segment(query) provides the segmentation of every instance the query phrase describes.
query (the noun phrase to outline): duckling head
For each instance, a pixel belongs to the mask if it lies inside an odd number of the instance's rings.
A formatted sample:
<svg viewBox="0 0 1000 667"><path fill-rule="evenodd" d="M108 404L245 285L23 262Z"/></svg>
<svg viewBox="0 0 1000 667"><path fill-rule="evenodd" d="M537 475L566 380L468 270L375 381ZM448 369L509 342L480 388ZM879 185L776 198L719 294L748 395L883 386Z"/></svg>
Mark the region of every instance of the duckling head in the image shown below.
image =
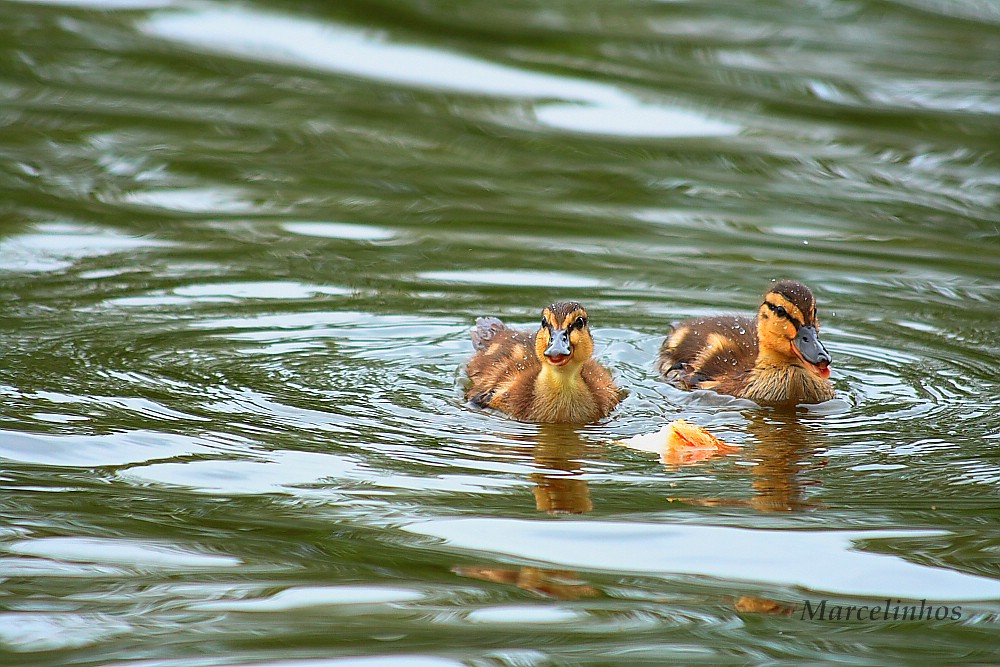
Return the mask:
<svg viewBox="0 0 1000 667"><path fill-rule="evenodd" d="M819 338L819 326L814 295L806 285L792 281L780 281L773 284L765 295L757 314L758 340L761 352L786 362L803 366L825 380L829 378L831 357Z"/></svg>
<svg viewBox="0 0 1000 667"><path fill-rule="evenodd" d="M589 327L587 311L577 302L557 302L543 309L541 326L535 338L536 354L543 365L557 371L564 372L575 370L593 355L593 340Z"/></svg>

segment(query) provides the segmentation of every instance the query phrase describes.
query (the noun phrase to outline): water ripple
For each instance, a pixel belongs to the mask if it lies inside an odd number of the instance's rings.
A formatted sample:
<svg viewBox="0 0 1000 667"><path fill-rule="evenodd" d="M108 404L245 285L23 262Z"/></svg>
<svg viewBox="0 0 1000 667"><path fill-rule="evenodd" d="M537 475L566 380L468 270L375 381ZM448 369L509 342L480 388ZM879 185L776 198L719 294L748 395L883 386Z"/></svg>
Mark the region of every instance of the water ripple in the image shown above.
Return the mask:
<svg viewBox="0 0 1000 667"><path fill-rule="evenodd" d="M322 69L391 83L472 94L520 98L572 100L578 104L542 104L535 110L538 121L566 130L630 136L695 136L736 134L740 129L736 124L707 119L695 113L644 104L612 85L528 71L422 46L393 43L380 33L361 31L331 24L323 25L290 17L231 9L188 13L166 13L153 16L139 27L148 35L189 44L198 48L259 60Z"/></svg>
<svg viewBox="0 0 1000 667"><path fill-rule="evenodd" d="M803 587L816 591L875 597L900 597L951 600L991 600L1000 595L1000 582L942 569L921 567L908 562L856 550L855 541L907 537L905 533L886 531L858 532L780 532L699 526L665 526L607 523L549 522L490 519L443 519L407 525L413 533L437 537L456 547L504 554L572 569L627 571L658 573L694 574ZM936 532L912 533L909 538L932 538L941 535ZM776 540L781 543L780 556L765 546ZM827 561L817 570L817 557ZM781 558L781 567L775 567L775 557Z"/></svg>
<svg viewBox="0 0 1000 667"><path fill-rule="evenodd" d="M182 0L42 0L10 4L2 22L0 188L4 195L0 393L0 566L5 604L0 626L0 662L67 661L150 667L242 665L495 665L822 662L995 662L998 586L996 537L998 289L997 13L988 1L900 0L878 3L650 3L623 11L606 3L365 3L214 5ZM818 297L824 340L834 356L835 401L787 411L666 385L652 363L672 321L722 312L753 312L768 281L782 276L808 282ZM482 314L530 328L544 303L580 299L594 318L595 353L629 394L609 420L582 426L528 425L463 401L470 326ZM804 595L849 605L869 604L874 594L963 599L960 621L824 624L801 616ZM616 443L679 418L698 423L734 447L730 453L680 467Z"/></svg>

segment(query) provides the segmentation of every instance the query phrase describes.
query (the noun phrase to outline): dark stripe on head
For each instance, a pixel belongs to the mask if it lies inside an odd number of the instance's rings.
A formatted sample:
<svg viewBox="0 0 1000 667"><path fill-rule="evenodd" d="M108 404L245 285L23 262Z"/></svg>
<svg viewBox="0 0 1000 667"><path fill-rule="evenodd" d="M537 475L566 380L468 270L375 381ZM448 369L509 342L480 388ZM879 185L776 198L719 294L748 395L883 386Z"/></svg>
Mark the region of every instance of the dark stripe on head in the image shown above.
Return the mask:
<svg viewBox="0 0 1000 667"><path fill-rule="evenodd" d="M789 313L787 311L784 307L773 304L765 298L764 305L768 307L777 317L786 319L794 325L797 331L803 326L803 323Z"/></svg>
<svg viewBox="0 0 1000 667"><path fill-rule="evenodd" d="M808 287L801 283L795 281L783 280L773 284L767 292L777 294L786 299L800 310L806 320L805 324L811 324L815 316L816 305L814 295Z"/></svg>

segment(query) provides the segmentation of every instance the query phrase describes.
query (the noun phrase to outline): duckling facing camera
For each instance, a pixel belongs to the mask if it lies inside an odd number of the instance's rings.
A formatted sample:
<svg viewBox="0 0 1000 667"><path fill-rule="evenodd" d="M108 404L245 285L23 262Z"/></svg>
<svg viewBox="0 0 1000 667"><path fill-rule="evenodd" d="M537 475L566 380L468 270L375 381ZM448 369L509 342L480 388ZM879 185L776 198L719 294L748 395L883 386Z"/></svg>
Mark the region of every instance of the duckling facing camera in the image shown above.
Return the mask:
<svg viewBox="0 0 1000 667"><path fill-rule="evenodd" d="M829 380L831 357L820 340L815 298L808 286L792 281L781 281L773 284L764 296L755 320L745 317L723 316L687 321L676 325L661 347L658 368L668 382L684 389L706 389L751 400L761 405L788 405L822 402L834 398L834 390Z"/></svg>
<svg viewBox="0 0 1000 667"><path fill-rule="evenodd" d="M467 371L471 382L466 392L466 399L479 406L501 410L522 421L558 423L590 423L604 418L617 406L622 397L609 372L592 358L593 342L586 310L577 302L557 302L543 309L541 327L536 332L513 330L496 318L478 318L471 335L476 353L468 365Z"/></svg>

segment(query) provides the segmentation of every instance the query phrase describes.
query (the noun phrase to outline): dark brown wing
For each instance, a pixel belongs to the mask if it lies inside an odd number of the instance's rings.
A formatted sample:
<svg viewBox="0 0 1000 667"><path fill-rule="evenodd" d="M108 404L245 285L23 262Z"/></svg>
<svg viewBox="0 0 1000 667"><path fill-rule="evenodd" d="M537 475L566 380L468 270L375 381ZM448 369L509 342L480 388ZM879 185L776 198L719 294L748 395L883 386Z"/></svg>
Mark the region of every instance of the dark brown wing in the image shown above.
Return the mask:
<svg viewBox="0 0 1000 667"><path fill-rule="evenodd" d="M730 316L721 316L687 321L676 325L661 347L658 366L661 373L668 381L686 388L712 388L720 381L730 381L747 373L754 367L758 352L756 322L746 317Z"/></svg>
<svg viewBox="0 0 1000 667"><path fill-rule="evenodd" d="M541 366L535 353L535 332L514 330L508 327L496 318L479 318L472 336L477 353L469 362L467 370L471 382L466 391L466 399L484 407L501 401L516 379L525 380L536 376Z"/></svg>
<svg viewBox="0 0 1000 667"><path fill-rule="evenodd" d="M592 358L584 366L581 371L581 375L593 398L600 418L607 416L619 403L624 397L625 393L617 387L610 372Z"/></svg>

